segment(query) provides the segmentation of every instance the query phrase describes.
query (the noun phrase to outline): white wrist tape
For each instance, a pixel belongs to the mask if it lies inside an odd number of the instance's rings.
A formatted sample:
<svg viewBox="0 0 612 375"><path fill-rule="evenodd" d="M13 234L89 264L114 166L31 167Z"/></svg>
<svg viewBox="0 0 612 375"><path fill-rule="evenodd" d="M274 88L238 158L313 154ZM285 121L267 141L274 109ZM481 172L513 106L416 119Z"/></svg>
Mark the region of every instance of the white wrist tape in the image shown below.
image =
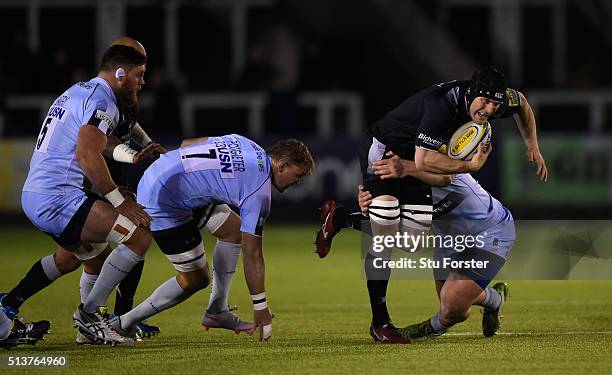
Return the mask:
<svg viewBox="0 0 612 375"><path fill-rule="evenodd" d="M118 144L113 150L113 158L115 161L127 163L133 163L133 159L137 152L128 146L124 144Z"/></svg>
<svg viewBox="0 0 612 375"><path fill-rule="evenodd" d="M142 146L145 147L154 141L152 141L152 140L142 128L138 122L137 121L132 129L133 133L134 131L140 133L140 134L142 138Z"/></svg>
<svg viewBox="0 0 612 375"><path fill-rule="evenodd" d="M120 192L118 188L115 188L115 189L105 195L106 200L107 200L114 206L112 207L117 207L123 203L125 199L121 193Z"/></svg>
<svg viewBox="0 0 612 375"><path fill-rule="evenodd" d="M264 341L267 341L272 335L272 324L269 324L262 327L262 337Z"/></svg>
<svg viewBox="0 0 612 375"><path fill-rule="evenodd" d="M253 306L254 310L263 310L267 308L267 304L266 299L265 292L260 293L255 295L251 295L252 300L253 302Z"/></svg>

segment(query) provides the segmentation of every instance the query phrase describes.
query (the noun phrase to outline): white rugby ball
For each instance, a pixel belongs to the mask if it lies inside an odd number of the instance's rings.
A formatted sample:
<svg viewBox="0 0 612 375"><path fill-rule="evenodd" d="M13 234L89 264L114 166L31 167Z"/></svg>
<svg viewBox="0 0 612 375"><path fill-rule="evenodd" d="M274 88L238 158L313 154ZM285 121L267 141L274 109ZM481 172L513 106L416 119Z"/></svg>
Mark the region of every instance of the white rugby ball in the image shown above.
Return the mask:
<svg viewBox="0 0 612 375"><path fill-rule="evenodd" d="M481 125L480 125L472 121L464 124L457 129L449 140L447 150L447 154L451 159L466 160L471 160L472 157L476 152L479 145L482 141L486 148L490 144L492 132L490 124L486 121Z"/></svg>

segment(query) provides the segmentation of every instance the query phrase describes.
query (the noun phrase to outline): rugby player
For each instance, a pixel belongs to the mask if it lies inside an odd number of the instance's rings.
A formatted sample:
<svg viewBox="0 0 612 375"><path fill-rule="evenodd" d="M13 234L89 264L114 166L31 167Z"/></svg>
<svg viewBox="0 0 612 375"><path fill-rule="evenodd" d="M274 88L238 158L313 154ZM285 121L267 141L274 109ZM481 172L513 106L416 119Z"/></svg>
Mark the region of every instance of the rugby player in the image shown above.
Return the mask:
<svg viewBox="0 0 612 375"><path fill-rule="evenodd" d="M85 301L75 313L77 325L102 341L118 344L128 342L113 330L99 308L104 305L109 294L142 259L151 241L151 236L148 230L151 218L138 204L124 195L113 181L105 164L103 155L108 138L123 116L126 108L135 106L138 102L138 94L144 83L146 57L133 48L120 45L115 45L108 48L104 54L98 76L87 82L79 82L67 90L54 101L45 119L37 141L22 195L22 206L26 215L39 229L48 234L61 246L69 251L85 254L95 251L101 254L107 247L106 242L117 243L118 247L109 254L94 285ZM104 195L106 201L87 195L83 188L84 178L90 181L93 189Z"/></svg>
<svg viewBox="0 0 612 375"><path fill-rule="evenodd" d="M314 171L314 162L307 147L302 143L293 139L278 142L267 152L250 140L238 135L227 135L220 137L201 138L198 142L164 154L146 170L139 184L137 194L138 201L152 217L151 231L156 242L176 270L178 274L161 285L147 298L132 310L112 321L113 327L125 337L134 337L134 324L178 304L209 284L210 278L201 236L198 226L199 220L193 211L217 202L240 208L240 227L245 277L253 301L255 325L260 328L260 339L267 340L272 336L272 318L265 295L265 268L262 247L263 226L270 210L272 185L281 193Z"/></svg>
<svg viewBox="0 0 612 375"><path fill-rule="evenodd" d="M96 244L97 251L91 251L86 254L70 252L58 244L55 253L44 257L34 264L28 272L8 294L0 294L0 303L10 314L14 316L23 303L34 294L48 286L58 278L77 269L83 263L84 267L80 282L80 291L82 303L86 299L100 271L103 261L112 249L108 246ZM125 179L121 174L121 164L130 163L144 168L166 151L164 147L152 141L135 119L133 107L127 108L117 126L108 137L104 155L115 180L120 179ZM133 306L133 299L144 266L144 261L139 263L117 287L117 293L114 314L121 314L130 310ZM111 46L120 45L133 48L141 54L147 56L143 45L131 37L123 36L112 41ZM161 330L157 327L142 322L138 324L139 337L145 337L158 334ZM79 332L76 340L78 344L96 342L88 339ZM125 188L119 187L127 196L131 195ZM141 151L131 149L130 144L136 145ZM84 181L84 188L90 189L88 182Z"/></svg>
<svg viewBox="0 0 612 375"><path fill-rule="evenodd" d="M360 158L363 182L366 190L372 192L373 200L369 213L373 235L380 235L402 232L417 233L428 230L431 223L433 208L430 186L413 175L418 172L428 172L440 174L452 174L476 172L483 166L492 149L479 146L478 151L470 161L450 159L444 152L444 147L451 134L461 125L470 121L480 124L498 118L513 117L527 146L528 161L535 163L538 176L544 182L547 177L547 167L538 147L535 119L530 106L522 93L508 87L502 73L491 67L484 67L477 70L470 81L454 81L437 84L410 97L380 120L371 125L363 137ZM371 254L366 257L365 264L367 283L373 317L370 332L375 339L387 342L407 343L391 321L386 304L386 292L391 269L374 270L372 265L374 258ZM324 257L330 249L331 242L339 227L334 224L335 202L326 202L322 208L322 229L317 233L316 242L318 255Z"/></svg>
<svg viewBox="0 0 612 375"><path fill-rule="evenodd" d="M432 186L434 205L434 226L436 235L470 235L481 240L480 245L459 251L451 247L435 246L433 255L442 265L445 260L455 262L459 267L438 267L432 269L440 304L440 310L428 320L399 329L400 336L416 339L441 335L454 325L466 320L470 314L472 305L483 306L482 332L485 337L492 337L500 327L500 309L508 294L508 285L504 283L497 283L491 287L487 287L509 257L515 237L515 230L512 216L509 210L493 197L468 173L452 175L452 182L446 186ZM373 197L360 186L359 203L362 212L366 214ZM464 264L472 264L465 268Z"/></svg>

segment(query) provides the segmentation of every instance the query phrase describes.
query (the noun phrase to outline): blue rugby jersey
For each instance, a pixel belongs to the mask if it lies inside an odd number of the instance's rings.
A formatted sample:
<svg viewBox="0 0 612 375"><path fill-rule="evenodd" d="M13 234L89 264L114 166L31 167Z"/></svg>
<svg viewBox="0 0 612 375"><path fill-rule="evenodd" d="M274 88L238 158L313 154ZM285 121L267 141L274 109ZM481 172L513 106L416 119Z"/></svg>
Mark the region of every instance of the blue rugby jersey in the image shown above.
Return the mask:
<svg viewBox="0 0 612 375"><path fill-rule="evenodd" d="M261 236L264 223L270 211L271 195L271 161L263 149L252 141L239 135L233 134L219 137L210 137L205 141L165 153L146 170L139 184L137 196L139 202L153 218L152 230L160 230L184 224L191 219L185 212L214 203L225 203L239 208L242 222L240 231Z"/></svg>
<svg viewBox="0 0 612 375"><path fill-rule="evenodd" d="M87 82L79 82L68 89L54 101L45 118L35 146L33 155L31 159L29 172L22 191L54 195L62 195L82 188L84 173L76 157L77 138L80 127L86 124L97 126L104 134L109 134L115 127L121 117L117 104L117 99L110 86L104 79L97 77Z"/></svg>

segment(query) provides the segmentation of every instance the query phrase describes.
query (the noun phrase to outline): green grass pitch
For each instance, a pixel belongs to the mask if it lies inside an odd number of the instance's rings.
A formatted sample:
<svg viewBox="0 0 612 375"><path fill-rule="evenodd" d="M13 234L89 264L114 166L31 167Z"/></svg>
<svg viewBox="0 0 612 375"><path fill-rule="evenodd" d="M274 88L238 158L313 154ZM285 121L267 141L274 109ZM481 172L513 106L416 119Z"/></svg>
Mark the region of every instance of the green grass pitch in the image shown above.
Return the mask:
<svg viewBox="0 0 612 375"><path fill-rule="evenodd" d="M612 373L612 281L511 281L511 295L505 307L500 335L487 339L480 334L480 311L475 308L469 320L455 327L445 336L404 346L375 344L368 334L370 314L366 287L361 275L358 233L346 230L335 240L333 252L324 260L317 258L312 244L315 227L288 227L272 226L267 228L264 240L267 296L275 317L271 342L259 343L256 338L220 330L206 331L200 327L201 314L208 300L209 289L200 292L181 305L152 318L149 322L161 326L162 334L132 347L77 347L71 316L79 301L78 282L80 270L62 278L27 302L21 309L21 315L29 320L48 319L52 321L52 335L34 347L24 346L0 354L68 355L69 368L54 370L0 370L4 373L36 372L109 374L140 373L146 372L170 374L227 373L477 373ZM1 291L8 291L27 271L33 262L54 249L51 240L41 233L25 228L5 228L0 231L2 242L0 259ZM424 320L438 310L433 281L391 280L388 298L391 315L399 327ZM154 244L149 251L136 300L140 301L175 272ZM238 313L242 318L251 319L251 303L240 265L237 271L229 301L239 307ZM206 242L209 261L213 242L207 237Z"/></svg>

